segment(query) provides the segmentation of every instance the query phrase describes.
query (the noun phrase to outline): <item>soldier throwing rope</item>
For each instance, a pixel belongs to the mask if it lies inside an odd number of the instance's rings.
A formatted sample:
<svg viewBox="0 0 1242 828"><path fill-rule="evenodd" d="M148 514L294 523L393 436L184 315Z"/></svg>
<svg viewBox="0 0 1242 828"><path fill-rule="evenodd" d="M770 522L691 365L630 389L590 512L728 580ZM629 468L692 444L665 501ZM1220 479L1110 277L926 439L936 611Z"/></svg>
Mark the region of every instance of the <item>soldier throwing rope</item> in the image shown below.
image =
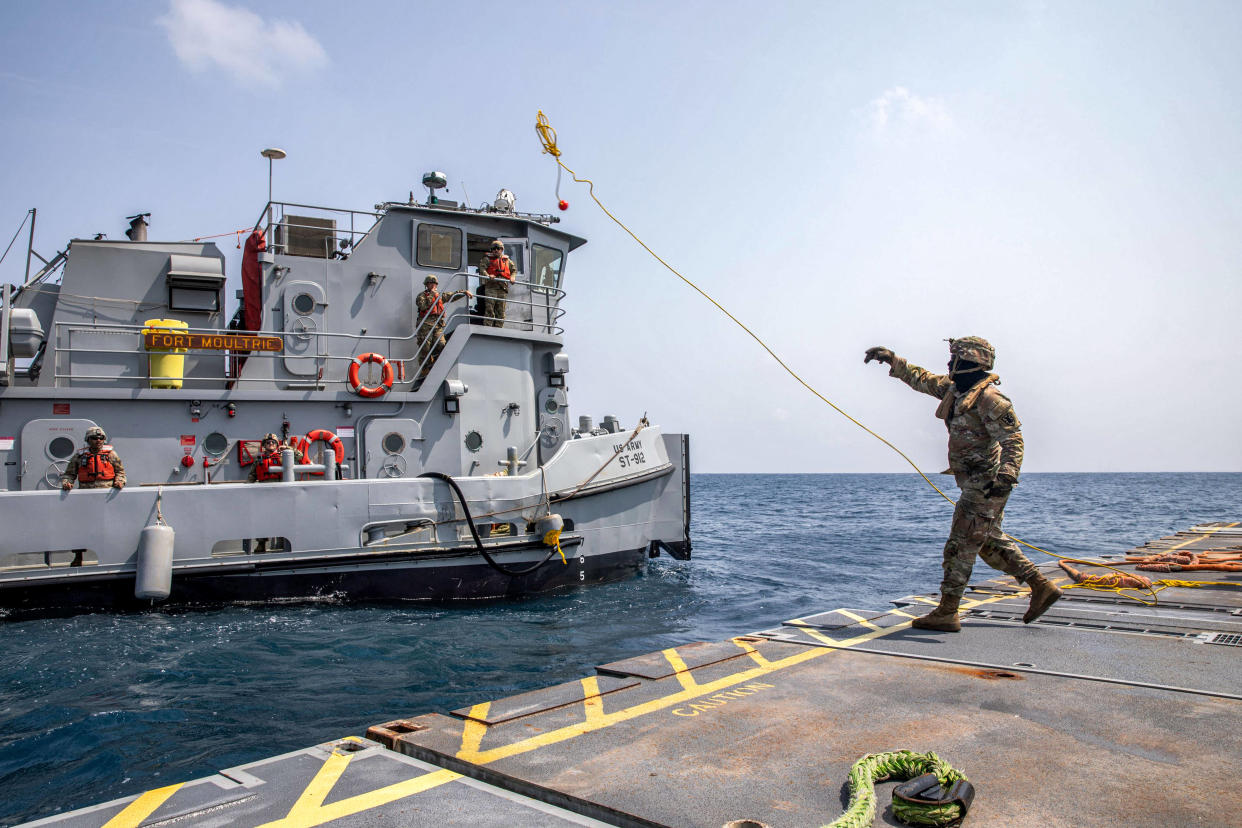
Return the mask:
<svg viewBox="0 0 1242 828"><path fill-rule="evenodd" d="M1044 577L1001 530L1004 506L1018 478L1024 450L1021 427L1009 399L995 388L1000 378L990 373L996 353L987 341L976 336L949 340L950 358L948 375L935 374L909 363L885 347L868 348L864 362L875 360L890 365L890 374L916 390L941 399L936 416L945 420L949 435L949 463L960 491L944 553L940 604L934 611L911 622L913 627L954 632L961 631L958 609L977 555L989 565L1031 586L1030 605L1022 620L1030 624L1061 597L1061 591Z"/></svg>

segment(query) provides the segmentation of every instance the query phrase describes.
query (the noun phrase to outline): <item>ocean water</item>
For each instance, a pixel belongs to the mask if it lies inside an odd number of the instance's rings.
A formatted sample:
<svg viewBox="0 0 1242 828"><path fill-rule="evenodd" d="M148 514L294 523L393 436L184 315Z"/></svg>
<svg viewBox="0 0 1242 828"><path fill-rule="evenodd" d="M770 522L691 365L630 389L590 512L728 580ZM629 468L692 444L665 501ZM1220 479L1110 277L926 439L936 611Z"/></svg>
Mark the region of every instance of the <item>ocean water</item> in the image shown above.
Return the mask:
<svg viewBox="0 0 1242 828"><path fill-rule="evenodd" d="M935 591L951 507L915 475L693 475L692 483L694 561L655 560L633 580L532 599L458 606L293 604L82 615L58 619L0 621L0 824L9 825L210 774L221 769L352 734L362 735L369 725L405 716L455 708L581 677L599 664L696 640L714 640L777 625L782 620L838 607L880 608L896 596ZM1200 522L1242 519L1242 474L1027 474L1007 509L1006 530L1032 543L1072 555L1115 553Z"/></svg>

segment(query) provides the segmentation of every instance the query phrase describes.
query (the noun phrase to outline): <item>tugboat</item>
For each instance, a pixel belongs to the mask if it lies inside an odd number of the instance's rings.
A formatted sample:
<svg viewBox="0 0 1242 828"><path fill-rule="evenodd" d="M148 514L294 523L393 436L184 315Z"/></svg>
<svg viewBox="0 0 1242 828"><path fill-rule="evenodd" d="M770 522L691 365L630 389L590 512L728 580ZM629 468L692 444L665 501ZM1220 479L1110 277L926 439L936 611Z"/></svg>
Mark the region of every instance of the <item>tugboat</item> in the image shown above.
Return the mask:
<svg viewBox="0 0 1242 828"><path fill-rule="evenodd" d="M559 216L517 212L508 190L480 209L438 198L447 178L437 171L424 176L426 202L384 202L365 212L267 200L242 256L242 290L225 297L225 258L214 243L148 241L146 214L132 217L126 240L76 239L20 285L0 288L0 607L12 609L139 607L162 601L185 603L332 597L347 600L496 599L624 578L661 553L689 559L689 435L664 433L656 424L569 416L570 359L563 347L567 259L586 240L558 229ZM102 429L127 472L125 487L61 489L65 469L84 446L87 429ZM511 263L507 297L498 307L465 298L441 302L420 319L416 300L428 276L436 276L444 299L463 290L477 298L490 276L478 266L498 239ZM280 437L279 461L260 457L262 437L272 432ZM271 482L247 483L257 460Z"/></svg>

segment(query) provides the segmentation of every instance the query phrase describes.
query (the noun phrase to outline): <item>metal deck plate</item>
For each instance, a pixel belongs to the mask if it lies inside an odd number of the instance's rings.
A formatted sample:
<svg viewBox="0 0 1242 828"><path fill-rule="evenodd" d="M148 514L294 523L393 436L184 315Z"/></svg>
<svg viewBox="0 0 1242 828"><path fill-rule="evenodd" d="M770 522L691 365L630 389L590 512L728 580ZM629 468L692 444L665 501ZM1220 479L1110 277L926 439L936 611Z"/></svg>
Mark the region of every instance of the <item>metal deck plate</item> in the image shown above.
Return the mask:
<svg viewBox="0 0 1242 828"><path fill-rule="evenodd" d="M637 679L628 679L612 676L600 675L587 687L580 681L570 682L513 696L490 703L484 711L482 704L452 711L452 715L491 724L495 724L572 704L581 704L588 698L601 696L635 686L639 683Z"/></svg>
<svg viewBox="0 0 1242 828"><path fill-rule="evenodd" d="M1221 648L1205 648L1200 640L1186 636L1155 635L1105 631L1036 622L1030 625L974 615L979 610L1019 618L1027 605L1026 596L994 597L965 616L962 633L944 633L908 628L895 629L883 636L854 647L859 650L918 659L928 659L1005 670L1033 670L1195 692L1242 699L1238 677L1242 672L1242 652ZM787 625L760 633L775 640L821 646L840 646L867 629L862 626L832 632ZM911 606L910 615L923 611Z"/></svg>
<svg viewBox="0 0 1242 828"><path fill-rule="evenodd" d="M1083 824L1163 825L1210 823L1235 804L1231 780L1236 757L1242 752L1242 702L1038 674L986 670L836 649L789 645L782 657L736 659L686 671L610 695L600 707L565 708L490 727L434 714L414 719L426 729L399 737L396 749L554 802L600 815L619 824L718 826L739 818L757 819L772 826L819 825L841 813L848 767L866 752L902 748L933 750L967 773L980 791L969 818L976 825L1037 826ZM1194 787L1167 786L1160 797L1134 797L1121 792L1143 790L1170 773L1196 781ZM873 632L868 643L872 645L895 633ZM882 810L891 787L881 786Z"/></svg>
<svg viewBox="0 0 1242 828"><path fill-rule="evenodd" d="M130 826L166 823L174 819L181 825L252 826L289 818L291 825L331 824L361 828L416 825L477 826L598 826L603 824L392 752L365 740L352 737L339 743L322 745L225 770L213 776L33 822L30 826L56 825L65 828L98 828L105 823Z"/></svg>
<svg viewBox="0 0 1242 828"><path fill-rule="evenodd" d="M674 664L667 658L664 651L647 654L599 666L596 671L603 675L630 676L648 679L657 679L667 677L681 670L694 668L741 656L743 652L730 642L692 642L675 648L681 663Z"/></svg>

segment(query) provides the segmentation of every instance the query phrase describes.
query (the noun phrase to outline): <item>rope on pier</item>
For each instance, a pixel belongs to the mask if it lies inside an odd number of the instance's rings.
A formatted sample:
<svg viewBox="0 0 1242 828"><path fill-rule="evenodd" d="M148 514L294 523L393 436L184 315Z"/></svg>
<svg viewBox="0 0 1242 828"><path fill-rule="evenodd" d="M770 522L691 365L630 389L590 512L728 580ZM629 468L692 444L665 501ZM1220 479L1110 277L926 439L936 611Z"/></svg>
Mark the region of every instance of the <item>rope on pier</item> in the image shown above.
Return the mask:
<svg viewBox="0 0 1242 828"><path fill-rule="evenodd" d="M934 752L918 753L906 749L891 752L868 754L854 764L849 772L850 802L845 812L824 828L869 828L873 823L877 806L875 783L892 779L907 780L926 774L934 774L943 790L953 792L957 783L969 784L965 775L937 756ZM963 818L974 792L972 788L965 805L955 798L936 803L917 802L894 796L892 803L892 816L908 824L922 826L945 826Z"/></svg>

